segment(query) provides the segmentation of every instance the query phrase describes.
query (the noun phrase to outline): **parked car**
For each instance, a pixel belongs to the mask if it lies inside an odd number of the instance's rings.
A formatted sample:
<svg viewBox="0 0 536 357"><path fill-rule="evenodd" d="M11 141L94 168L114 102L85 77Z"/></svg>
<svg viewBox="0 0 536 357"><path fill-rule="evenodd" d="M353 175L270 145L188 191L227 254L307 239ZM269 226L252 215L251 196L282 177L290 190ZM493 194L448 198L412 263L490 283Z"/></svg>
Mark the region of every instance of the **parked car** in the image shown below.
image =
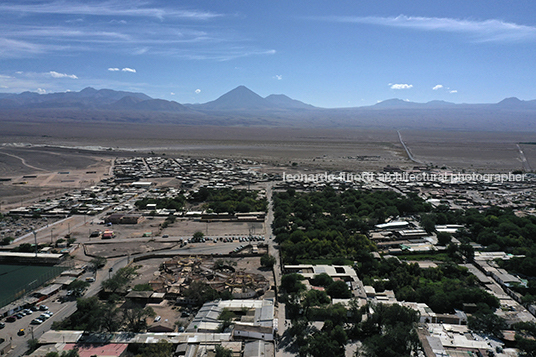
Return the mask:
<svg viewBox="0 0 536 357"><path fill-rule="evenodd" d="M154 322L159 322L161 320L161 316L157 316L154 318Z"/></svg>
<svg viewBox="0 0 536 357"><path fill-rule="evenodd" d="M0 322L0 329L1 329L5 327L5 323L4 322Z"/></svg>
<svg viewBox="0 0 536 357"><path fill-rule="evenodd" d="M45 305L40 305L39 308L40 311L44 311L48 310L48 307Z"/></svg>
<svg viewBox="0 0 536 357"><path fill-rule="evenodd" d="M40 318L36 318L32 320L31 323L32 324L37 325L43 323L44 320L41 320Z"/></svg>

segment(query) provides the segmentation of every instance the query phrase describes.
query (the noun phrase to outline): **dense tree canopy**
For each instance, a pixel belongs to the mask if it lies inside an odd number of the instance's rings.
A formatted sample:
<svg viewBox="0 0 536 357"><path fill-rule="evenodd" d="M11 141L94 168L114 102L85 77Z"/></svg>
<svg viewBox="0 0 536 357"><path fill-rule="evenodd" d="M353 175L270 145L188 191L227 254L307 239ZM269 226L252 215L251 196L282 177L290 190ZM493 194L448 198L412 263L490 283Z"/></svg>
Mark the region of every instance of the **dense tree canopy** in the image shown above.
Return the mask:
<svg viewBox="0 0 536 357"><path fill-rule="evenodd" d="M383 223L386 219L430 210L430 206L413 194L406 197L392 191L371 192L356 190L348 190L337 194L332 188L327 187L322 192L298 193L292 190L274 193L274 219L273 228L276 235L276 240L281 243L283 260L287 263L297 263L303 260L313 259L338 258L342 257L351 259L368 254L374 247L364 234L376 224Z"/></svg>
<svg viewBox="0 0 536 357"><path fill-rule="evenodd" d="M408 357L417 355L417 351L421 349L421 345L416 330L416 323L419 321L418 312L397 304L389 305L379 304L373 307L374 312L369 318L360 323L361 337L363 345L363 350L359 355L365 357Z"/></svg>
<svg viewBox="0 0 536 357"><path fill-rule="evenodd" d="M398 301L412 301L426 303L435 313L453 313L455 309L463 309L463 303L476 303L480 309L487 311L491 308L499 307L499 302L495 297L480 288L474 275L470 274L467 269L452 262L443 263L436 268L421 269L416 263L408 264L392 258L380 262L363 276L364 284L374 286L377 291L394 290Z"/></svg>
<svg viewBox="0 0 536 357"><path fill-rule="evenodd" d="M156 209L173 209L177 211L181 211L184 207L186 199L182 193L172 198L144 198L135 202L135 206L139 209L146 209L148 204L156 204Z"/></svg>
<svg viewBox="0 0 536 357"><path fill-rule="evenodd" d="M216 213L256 212L265 211L267 210L267 202L266 198L258 198L258 191L227 189L216 189L202 188L197 191L192 193L187 200L191 203L205 203L205 208Z"/></svg>

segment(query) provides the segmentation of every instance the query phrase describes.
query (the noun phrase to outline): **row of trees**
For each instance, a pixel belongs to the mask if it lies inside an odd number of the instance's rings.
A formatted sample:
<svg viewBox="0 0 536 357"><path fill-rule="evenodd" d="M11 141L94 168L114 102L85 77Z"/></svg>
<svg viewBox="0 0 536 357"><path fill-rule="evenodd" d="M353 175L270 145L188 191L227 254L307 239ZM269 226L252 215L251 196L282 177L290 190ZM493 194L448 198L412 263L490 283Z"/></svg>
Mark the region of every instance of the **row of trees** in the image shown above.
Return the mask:
<svg viewBox="0 0 536 357"><path fill-rule="evenodd" d="M181 193L176 196L172 198L144 198L135 202L135 206L139 209L145 209L148 204L156 204L156 209L173 209L177 211L181 211L184 207L186 200L185 196Z"/></svg>
<svg viewBox="0 0 536 357"><path fill-rule="evenodd" d="M135 332L144 331L147 327L146 318L156 316L154 310L150 307L141 308L136 306L130 307L117 307L116 300L100 301L98 297L94 296L89 298L81 298L77 299L77 309L75 313L71 315L63 321L55 321L52 326L52 329L59 330L79 330L95 332L115 332L121 330Z"/></svg>
<svg viewBox="0 0 536 357"><path fill-rule="evenodd" d="M188 201L193 204L205 203L205 208L216 213L230 213L232 214L238 212L242 213L249 212L258 212L267 210L267 202L266 198L258 198L258 191L248 190L236 190L228 188L222 189L216 189L202 188L195 192L192 192L188 198Z"/></svg>

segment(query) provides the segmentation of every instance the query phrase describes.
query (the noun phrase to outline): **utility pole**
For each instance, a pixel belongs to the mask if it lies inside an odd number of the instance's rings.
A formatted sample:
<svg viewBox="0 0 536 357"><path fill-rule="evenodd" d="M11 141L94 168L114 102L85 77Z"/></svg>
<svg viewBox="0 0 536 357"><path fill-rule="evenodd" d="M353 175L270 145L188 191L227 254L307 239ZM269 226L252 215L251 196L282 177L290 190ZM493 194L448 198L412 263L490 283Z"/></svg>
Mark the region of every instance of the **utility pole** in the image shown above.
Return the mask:
<svg viewBox="0 0 536 357"><path fill-rule="evenodd" d="M36 235L37 235L35 231L36 230L32 230L33 235L34 235L35 251L35 255L36 259L37 257L38 248Z"/></svg>

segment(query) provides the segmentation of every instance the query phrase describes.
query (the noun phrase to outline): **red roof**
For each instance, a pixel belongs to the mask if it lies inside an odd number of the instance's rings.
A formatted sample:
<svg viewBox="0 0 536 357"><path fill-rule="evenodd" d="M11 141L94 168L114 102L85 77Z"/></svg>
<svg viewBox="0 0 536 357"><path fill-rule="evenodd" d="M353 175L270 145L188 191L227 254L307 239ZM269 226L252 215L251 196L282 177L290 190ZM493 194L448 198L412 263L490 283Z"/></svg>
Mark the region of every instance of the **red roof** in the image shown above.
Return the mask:
<svg viewBox="0 0 536 357"><path fill-rule="evenodd" d="M122 355L126 350L129 344L117 344L95 345L86 345L66 344L63 351L68 351L78 347L78 353L80 357L90 357L94 356L99 357L118 357Z"/></svg>

